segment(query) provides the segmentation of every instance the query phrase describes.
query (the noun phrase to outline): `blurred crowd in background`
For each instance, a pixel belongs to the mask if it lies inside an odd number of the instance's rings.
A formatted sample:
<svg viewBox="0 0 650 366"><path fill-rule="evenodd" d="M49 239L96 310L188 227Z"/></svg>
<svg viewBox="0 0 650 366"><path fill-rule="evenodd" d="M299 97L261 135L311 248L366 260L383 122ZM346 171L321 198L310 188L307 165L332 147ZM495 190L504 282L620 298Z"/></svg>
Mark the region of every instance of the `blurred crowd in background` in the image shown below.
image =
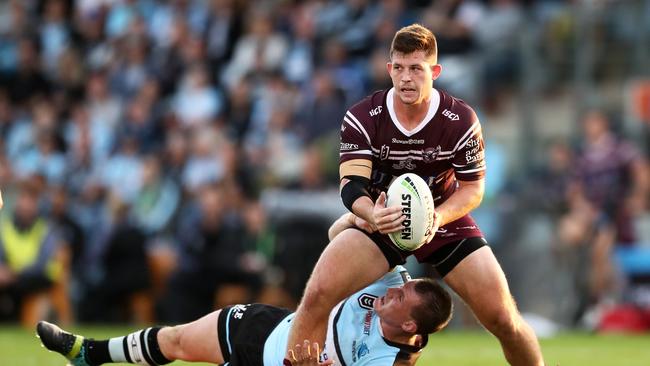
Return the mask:
<svg viewBox="0 0 650 366"><path fill-rule="evenodd" d="M506 270L521 309L559 326L595 326L602 324L608 304L630 304L638 321L639 309L650 309L650 255L650 213L648 209L647 126L650 121L650 1L578 0L345 0L261 1L229 0L8 0L0 2L0 185L6 202L0 218L0 319L28 324L47 316L66 322L182 322L229 303L258 301L294 307L312 267L327 242L327 227L344 209L338 196L338 134L344 110L370 92L391 86L385 67L393 34L401 27L418 21L436 33L443 75L434 85L470 102L480 116L486 140L488 169L486 198L476 217ZM429 274L430 269L409 263L414 274Z"/></svg>

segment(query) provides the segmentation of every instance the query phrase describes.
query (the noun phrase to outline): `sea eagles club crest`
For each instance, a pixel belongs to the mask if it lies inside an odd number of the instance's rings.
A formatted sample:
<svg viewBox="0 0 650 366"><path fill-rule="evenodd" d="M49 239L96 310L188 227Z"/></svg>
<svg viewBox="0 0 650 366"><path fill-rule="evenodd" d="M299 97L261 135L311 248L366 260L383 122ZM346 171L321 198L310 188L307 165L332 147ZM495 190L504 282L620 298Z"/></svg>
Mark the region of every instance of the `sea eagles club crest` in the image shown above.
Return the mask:
<svg viewBox="0 0 650 366"><path fill-rule="evenodd" d="M430 163L434 161L437 157L439 154L441 150L441 146L440 145L436 146L438 147L425 149L423 153L423 161L426 163Z"/></svg>

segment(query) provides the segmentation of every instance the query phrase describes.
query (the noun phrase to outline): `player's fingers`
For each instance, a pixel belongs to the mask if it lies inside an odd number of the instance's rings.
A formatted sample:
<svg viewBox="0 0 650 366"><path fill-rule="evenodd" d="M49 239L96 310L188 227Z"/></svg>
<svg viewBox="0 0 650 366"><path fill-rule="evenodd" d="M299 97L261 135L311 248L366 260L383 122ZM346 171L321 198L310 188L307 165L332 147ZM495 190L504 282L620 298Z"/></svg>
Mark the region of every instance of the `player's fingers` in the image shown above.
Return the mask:
<svg viewBox="0 0 650 366"><path fill-rule="evenodd" d="M386 194L385 192L381 192L375 203L376 206L385 207L386 203Z"/></svg>
<svg viewBox="0 0 650 366"><path fill-rule="evenodd" d="M398 221L396 221L379 226L378 225L378 230L383 234L385 234L395 232L400 230L404 227L403 226L402 224L405 218L403 215Z"/></svg>
<svg viewBox="0 0 650 366"><path fill-rule="evenodd" d="M389 214L398 212L402 212L403 208L401 205L395 205L397 206L393 206L382 208L382 209L378 211L383 214Z"/></svg>
<svg viewBox="0 0 650 366"><path fill-rule="evenodd" d="M311 355L310 345L310 341L306 339L305 339L303 343L302 352L303 359L309 359Z"/></svg>
<svg viewBox="0 0 650 366"><path fill-rule="evenodd" d="M291 361L297 361L294 350L289 348L287 358Z"/></svg>
<svg viewBox="0 0 650 366"><path fill-rule="evenodd" d="M318 343L319 342L313 342L312 347L312 351L315 357L319 357L320 355L320 347Z"/></svg>
<svg viewBox="0 0 650 366"><path fill-rule="evenodd" d="M374 222L377 224L393 221L402 214L402 210L401 206L394 206L396 207L391 207L383 209L378 210L373 213L374 217Z"/></svg>
<svg viewBox="0 0 650 366"><path fill-rule="evenodd" d="M296 360L298 361L302 361L304 359L303 354L303 350L301 345L300 344L296 344L295 348L294 346Z"/></svg>
<svg viewBox="0 0 650 366"><path fill-rule="evenodd" d="M390 215L383 217L377 221L377 228L387 229L395 227L401 227L402 223L407 217L400 212L394 213Z"/></svg>
<svg viewBox="0 0 650 366"><path fill-rule="evenodd" d="M401 224L403 220L407 217L401 212L403 211L397 211L399 212L394 212L387 215L381 218L381 219L376 223L380 225L389 224Z"/></svg>

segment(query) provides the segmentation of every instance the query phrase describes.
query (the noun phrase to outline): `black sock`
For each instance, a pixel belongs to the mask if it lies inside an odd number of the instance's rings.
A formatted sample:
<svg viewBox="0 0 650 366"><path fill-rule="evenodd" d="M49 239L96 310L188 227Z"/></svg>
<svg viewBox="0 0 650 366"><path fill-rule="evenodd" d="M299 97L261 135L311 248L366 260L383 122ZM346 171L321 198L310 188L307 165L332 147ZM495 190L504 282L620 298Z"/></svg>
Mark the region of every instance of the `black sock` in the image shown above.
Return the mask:
<svg viewBox="0 0 650 366"><path fill-rule="evenodd" d="M99 365L112 362L109 351L108 344L109 340L104 340L84 339L85 354L85 358L88 363L92 365Z"/></svg>

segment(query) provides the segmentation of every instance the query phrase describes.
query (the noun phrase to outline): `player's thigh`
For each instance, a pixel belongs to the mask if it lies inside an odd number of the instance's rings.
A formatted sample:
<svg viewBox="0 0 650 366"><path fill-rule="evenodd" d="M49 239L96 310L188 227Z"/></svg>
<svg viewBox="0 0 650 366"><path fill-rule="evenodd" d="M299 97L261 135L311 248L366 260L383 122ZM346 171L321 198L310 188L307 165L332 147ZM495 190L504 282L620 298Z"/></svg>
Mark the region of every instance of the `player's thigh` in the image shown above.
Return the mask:
<svg viewBox="0 0 650 366"><path fill-rule="evenodd" d="M180 359L187 361L206 362L222 364L224 360L220 345L218 330L220 329L219 324L219 316L222 310L217 310L195 321L179 326L178 343Z"/></svg>
<svg viewBox="0 0 650 366"><path fill-rule="evenodd" d="M486 322L492 323L501 321L503 317L514 316L516 309L505 276L490 247L484 246L471 253L456 265L443 279L470 307L481 322L487 326Z"/></svg>
<svg viewBox="0 0 650 366"><path fill-rule="evenodd" d="M364 232L354 229L347 229L336 236L324 250L315 267L309 280L305 294L326 296L335 303L382 277L389 269L388 262L379 247Z"/></svg>

